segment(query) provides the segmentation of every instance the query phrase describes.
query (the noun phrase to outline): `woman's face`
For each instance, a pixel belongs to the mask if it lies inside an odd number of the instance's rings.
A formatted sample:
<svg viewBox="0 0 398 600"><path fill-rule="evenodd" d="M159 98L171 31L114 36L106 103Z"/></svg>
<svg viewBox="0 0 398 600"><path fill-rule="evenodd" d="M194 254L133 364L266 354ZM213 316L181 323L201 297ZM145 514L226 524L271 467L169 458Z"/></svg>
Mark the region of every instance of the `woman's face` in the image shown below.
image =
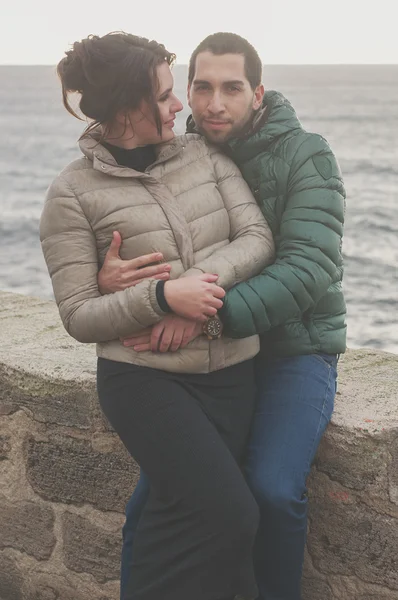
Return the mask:
<svg viewBox="0 0 398 600"><path fill-rule="evenodd" d="M143 101L140 110L130 111L129 120L131 124L135 144L140 145L155 144L171 140L175 135L173 130L176 114L183 109L183 105L173 93L174 80L169 65L165 62L157 67L157 72L159 85L156 95L156 99L162 126L162 133L159 137L154 117L151 110L146 101Z"/></svg>

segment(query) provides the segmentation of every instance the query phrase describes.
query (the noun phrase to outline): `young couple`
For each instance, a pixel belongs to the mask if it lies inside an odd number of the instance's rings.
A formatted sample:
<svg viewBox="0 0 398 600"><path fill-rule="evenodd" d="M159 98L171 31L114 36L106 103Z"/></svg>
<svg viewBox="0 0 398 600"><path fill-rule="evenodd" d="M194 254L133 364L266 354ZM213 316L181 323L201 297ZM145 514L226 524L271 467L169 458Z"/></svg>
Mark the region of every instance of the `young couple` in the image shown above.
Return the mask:
<svg viewBox="0 0 398 600"><path fill-rule="evenodd" d="M248 41L233 33L210 34L194 51L189 64L188 100L192 113L184 136L174 137L174 118L183 106L174 94L171 67L176 57L156 42L122 32L77 41L58 65L65 107L73 114L68 93L79 93L81 111L91 122L79 141L83 157L69 164L50 186L41 218L40 236L61 317L67 331L80 342L97 343L99 399L104 412L141 470L141 479L127 507L123 538L121 596L123 600L299 600L307 515L306 477L333 410L338 355L345 351L345 305L341 288L342 272L341 242L343 230L345 193L339 168L329 145L321 136L304 131L289 101L277 92L263 92L261 59Z"/></svg>

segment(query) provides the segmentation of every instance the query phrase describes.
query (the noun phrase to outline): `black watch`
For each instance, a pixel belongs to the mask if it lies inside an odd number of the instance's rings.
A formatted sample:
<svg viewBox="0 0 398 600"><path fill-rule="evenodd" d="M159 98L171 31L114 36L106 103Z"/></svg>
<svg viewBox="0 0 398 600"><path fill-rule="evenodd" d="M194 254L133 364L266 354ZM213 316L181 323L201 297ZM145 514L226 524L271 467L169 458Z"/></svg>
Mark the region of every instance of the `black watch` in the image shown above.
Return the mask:
<svg viewBox="0 0 398 600"><path fill-rule="evenodd" d="M219 317L216 315L212 317L209 317L207 321L203 325L203 333L207 336L209 340L219 339L222 335L223 325Z"/></svg>

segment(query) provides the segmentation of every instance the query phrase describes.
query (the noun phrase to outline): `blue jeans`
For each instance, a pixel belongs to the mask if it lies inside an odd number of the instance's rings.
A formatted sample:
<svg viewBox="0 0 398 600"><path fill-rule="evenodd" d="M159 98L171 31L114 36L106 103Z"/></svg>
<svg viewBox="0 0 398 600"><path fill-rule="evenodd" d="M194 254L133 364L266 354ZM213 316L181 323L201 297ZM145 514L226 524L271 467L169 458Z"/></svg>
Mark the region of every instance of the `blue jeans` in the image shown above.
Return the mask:
<svg viewBox="0 0 398 600"><path fill-rule="evenodd" d="M248 447L246 466L247 480L260 508L260 522L254 554L254 561L260 600L301 600L300 587L307 526L307 497L306 480L319 443L333 412L337 373L337 359L336 355L315 354L264 361L260 356L257 363L258 400ZM126 520L123 530L123 541L121 579L121 598L127 583L132 559L134 533L149 492L149 482L145 474L141 472L140 480L126 508Z"/></svg>

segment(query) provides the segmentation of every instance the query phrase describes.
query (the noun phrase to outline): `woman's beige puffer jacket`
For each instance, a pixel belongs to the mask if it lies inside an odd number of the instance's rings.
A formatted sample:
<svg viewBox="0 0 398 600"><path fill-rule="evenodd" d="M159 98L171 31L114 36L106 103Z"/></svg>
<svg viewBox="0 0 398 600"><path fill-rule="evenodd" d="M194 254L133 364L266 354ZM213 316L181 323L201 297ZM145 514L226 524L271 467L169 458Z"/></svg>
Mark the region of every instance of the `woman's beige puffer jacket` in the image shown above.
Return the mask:
<svg viewBox="0 0 398 600"><path fill-rule="evenodd" d="M142 173L117 164L112 156L98 141L95 133L79 142L84 157L73 162L55 179L48 191L40 223L40 237L61 318L68 333L81 342L96 343L99 357L175 372L206 373L238 363L255 356L259 349L258 336L237 340L224 337L210 341L202 334L185 348L174 353L137 353L131 348L124 347L119 338L126 337L160 321L165 315L156 301L156 280L149 279L121 292L102 296L98 290L97 275L111 242L113 230L119 231L123 239L121 258L129 259L153 252L162 252L166 261L171 264L171 279L208 272L219 274L218 284L226 289L261 272L274 258L274 247L271 232L238 169L233 162L198 135L184 135L158 147L156 161Z"/></svg>

